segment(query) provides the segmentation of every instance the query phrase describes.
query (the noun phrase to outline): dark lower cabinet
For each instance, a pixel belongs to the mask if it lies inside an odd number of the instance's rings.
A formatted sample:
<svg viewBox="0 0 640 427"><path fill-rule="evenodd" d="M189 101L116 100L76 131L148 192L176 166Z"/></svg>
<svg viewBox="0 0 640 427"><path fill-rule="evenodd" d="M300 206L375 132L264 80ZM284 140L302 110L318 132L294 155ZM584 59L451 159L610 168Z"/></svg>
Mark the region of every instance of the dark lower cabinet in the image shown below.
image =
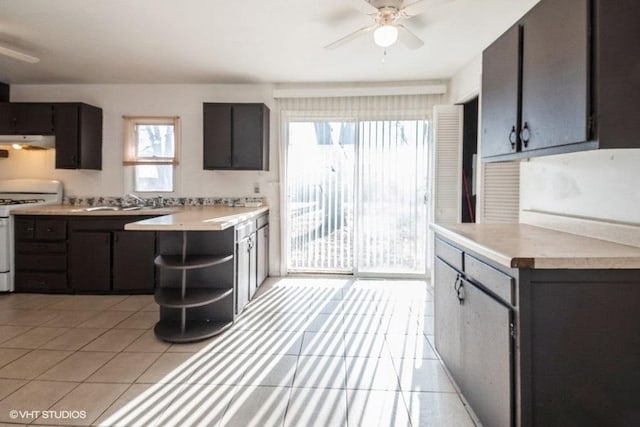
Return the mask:
<svg viewBox="0 0 640 427"><path fill-rule="evenodd" d="M113 290L118 291L153 291L155 284L155 270L154 266L155 250L155 233L132 231L115 231L113 234L113 257L112 276Z"/></svg>
<svg viewBox="0 0 640 427"><path fill-rule="evenodd" d="M269 260L269 225L265 224L257 230L256 237L256 261L257 265L256 269L257 275L257 280L256 285L259 286L268 278Z"/></svg>
<svg viewBox="0 0 640 427"><path fill-rule="evenodd" d="M236 287L237 291L236 302L236 313L240 313L248 302L250 301L250 289L253 281L251 279L252 275L255 271L251 264L251 254L252 250L251 243L249 236L245 236L236 242Z"/></svg>
<svg viewBox="0 0 640 427"><path fill-rule="evenodd" d="M640 270L606 270L505 268L460 245L437 238L434 271L435 309L435 345L445 365L482 424L488 426L546 427L551 426L640 426L640 413L637 409L637 391L640 386L640 371L637 364L640 359L640 311L636 308L640 297Z"/></svg>
<svg viewBox="0 0 640 427"><path fill-rule="evenodd" d="M78 291L85 291L106 292L110 290L111 286L111 233L103 231L71 231L69 244L70 248L70 279L71 289Z"/></svg>
<svg viewBox="0 0 640 427"><path fill-rule="evenodd" d="M148 218L150 216L131 216L121 217L99 216L71 216L63 217L41 216L17 216L15 223L15 264L16 268L15 285L17 291L96 293L152 293L156 285L154 261L155 254L156 236L153 232L124 231L124 224Z"/></svg>
<svg viewBox="0 0 640 427"><path fill-rule="evenodd" d="M38 292L63 292L68 291L67 270L68 261L67 248L67 224L65 220L47 218L39 219L31 217L16 217L14 231L15 239L15 291Z"/></svg>
<svg viewBox="0 0 640 427"><path fill-rule="evenodd" d="M465 397L485 425L496 426L510 426L512 421L513 396L512 391L512 351L513 345L510 329L512 322L512 310L501 302L470 282L464 279L462 274L438 259L436 263L436 292L438 296L436 300L436 346L444 362L462 390Z"/></svg>
<svg viewBox="0 0 640 427"><path fill-rule="evenodd" d="M255 220L250 220L243 224L236 227L236 284L237 288L236 309L236 313L240 313L248 302L252 299L259 286L263 283L268 274L268 216L264 215Z"/></svg>

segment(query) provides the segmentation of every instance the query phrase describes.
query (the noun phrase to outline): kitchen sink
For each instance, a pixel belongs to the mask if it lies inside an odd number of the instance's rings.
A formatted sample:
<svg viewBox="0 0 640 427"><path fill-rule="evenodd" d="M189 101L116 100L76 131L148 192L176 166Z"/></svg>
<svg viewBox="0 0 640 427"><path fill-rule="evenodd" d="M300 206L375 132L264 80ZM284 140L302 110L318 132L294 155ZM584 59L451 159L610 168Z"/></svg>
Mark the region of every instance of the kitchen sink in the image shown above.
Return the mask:
<svg viewBox="0 0 640 427"><path fill-rule="evenodd" d="M84 210L88 212L101 211L126 211L139 210L143 207L139 206L128 206L124 207L118 206L91 206L93 207L88 207L84 209Z"/></svg>

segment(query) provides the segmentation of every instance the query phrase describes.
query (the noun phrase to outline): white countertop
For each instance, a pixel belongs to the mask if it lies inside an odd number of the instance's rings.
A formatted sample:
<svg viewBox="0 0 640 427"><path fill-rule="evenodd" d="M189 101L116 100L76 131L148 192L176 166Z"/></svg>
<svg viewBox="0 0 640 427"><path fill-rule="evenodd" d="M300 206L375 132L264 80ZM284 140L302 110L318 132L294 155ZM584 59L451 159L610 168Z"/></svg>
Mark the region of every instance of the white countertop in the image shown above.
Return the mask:
<svg viewBox="0 0 640 427"><path fill-rule="evenodd" d="M85 206L61 205L44 205L32 207L25 207L12 210L10 214L17 215L41 215L46 216L50 215L79 216L135 216L158 215L163 215L172 214L180 211L183 207L145 208L134 210L109 210L87 211Z"/></svg>
<svg viewBox="0 0 640 427"><path fill-rule="evenodd" d="M533 226L524 224L455 224L445 225L431 224L431 228L438 235L508 268L565 269L640 269L640 248Z"/></svg>
<svg viewBox="0 0 640 427"><path fill-rule="evenodd" d="M181 208L176 212L171 214L131 223L125 226L125 230L170 231L214 231L223 230L248 220L255 218L269 210L268 206L263 206L258 208L240 207L206 206L199 206L197 207L187 207Z"/></svg>
<svg viewBox="0 0 640 427"><path fill-rule="evenodd" d="M195 206L157 208L156 209L122 210L86 211L85 207L65 205L45 205L41 206L14 210L11 214L20 215L48 215L104 217L125 216L155 216L154 218L138 221L126 224L125 230L168 231L214 231L223 230L250 219L255 218L270 209L266 206L257 207Z"/></svg>

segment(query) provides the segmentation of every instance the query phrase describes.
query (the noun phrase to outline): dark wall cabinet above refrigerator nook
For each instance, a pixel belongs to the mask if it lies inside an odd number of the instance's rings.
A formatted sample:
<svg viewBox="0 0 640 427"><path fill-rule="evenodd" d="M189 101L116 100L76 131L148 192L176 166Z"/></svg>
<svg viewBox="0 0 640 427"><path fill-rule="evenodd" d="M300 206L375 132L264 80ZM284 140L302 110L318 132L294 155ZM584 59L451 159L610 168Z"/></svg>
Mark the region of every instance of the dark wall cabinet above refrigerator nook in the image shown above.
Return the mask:
<svg viewBox="0 0 640 427"><path fill-rule="evenodd" d="M203 146L204 156L203 169L208 170L269 170L269 127L270 111L266 105L258 103L203 103Z"/></svg>
<svg viewBox="0 0 640 427"><path fill-rule="evenodd" d="M102 110L97 107L82 103L59 103L19 102L15 103L3 102L0 106L0 135L54 135L56 153L55 168L60 169L93 169L100 170L102 165Z"/></svg>
<svg viewBox="0 0 640 427"><path fill-rule="evenodd" d="M640 38L640 3L634 0L619 0L614 2L601 0L567 0L559 1L543 0L484 51L482 81L482 157L484 161L502 161L595 149L640 148L640 122L636 117L640 107L640 46L637 42Z"/></svg>

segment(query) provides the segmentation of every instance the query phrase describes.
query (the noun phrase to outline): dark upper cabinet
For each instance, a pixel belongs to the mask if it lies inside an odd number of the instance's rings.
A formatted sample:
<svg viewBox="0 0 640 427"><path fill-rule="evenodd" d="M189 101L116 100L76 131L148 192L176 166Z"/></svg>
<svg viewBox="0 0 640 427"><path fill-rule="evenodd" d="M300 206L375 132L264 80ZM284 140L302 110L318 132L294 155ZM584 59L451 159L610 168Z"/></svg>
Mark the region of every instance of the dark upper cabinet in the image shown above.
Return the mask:
<svg viewBox="0 0 640 427"><path fill-rule="evenodd" d="M53 105L49 103L20 103L4 103L0 104L0 133L7 135L50 135L54 133Z"/></svg>
<svg viewBox="0 0 640 427"><path fill-rule="evenodd" d="M589 14L589 0L573 0L553 1L545 0L528 14L525 20L522 38L522 151L536 150L589 141L588 119L590 115L589 60L588 48Z"/></svg>
<svg viewBox="0 0 640 427"><path fill-rule="evenodd" d="M91 169L100 170L102 163L102 109L82 103L54 103L55 119L56 153L56 169Z"/></svg>
<svg viewBox="0 0 640 427"><path fill-rule="evenodd" d="M595 149L640 147L640 122L633 117L640 108L640 97L628 95L640 93L640 79L637 71L640 67L640 48L636 42L640 37L640 4L633 0L623 0L604 4L604 0L571 0L559 1L542 0L513 27L486 50L483 55L482 102L482 156L484 161L499 161ZM513 122L514 110L517 124L514 145ZM517 92L513 94L513 81L517 81ZM514 40L517 36L517 55L514 51Z"/></svg>
<svg viewBox="0 0 640 427"><path fill-rule="evenodd" d="M203 139L204 169L243 170L269 170L269 109L263 104L253 104L203 103Z"/></svg>
<svg viewBox="0 0 640 427"><path fill-rule="evenodd" d="M519 144L518 129L520 128L519 117L520 76L519 71L520 63L519 54L521 35L521 27L517 25L510 29L485 50L483 56L482 91L482 153L484 157L488 157L516 152Z"/></svg>

